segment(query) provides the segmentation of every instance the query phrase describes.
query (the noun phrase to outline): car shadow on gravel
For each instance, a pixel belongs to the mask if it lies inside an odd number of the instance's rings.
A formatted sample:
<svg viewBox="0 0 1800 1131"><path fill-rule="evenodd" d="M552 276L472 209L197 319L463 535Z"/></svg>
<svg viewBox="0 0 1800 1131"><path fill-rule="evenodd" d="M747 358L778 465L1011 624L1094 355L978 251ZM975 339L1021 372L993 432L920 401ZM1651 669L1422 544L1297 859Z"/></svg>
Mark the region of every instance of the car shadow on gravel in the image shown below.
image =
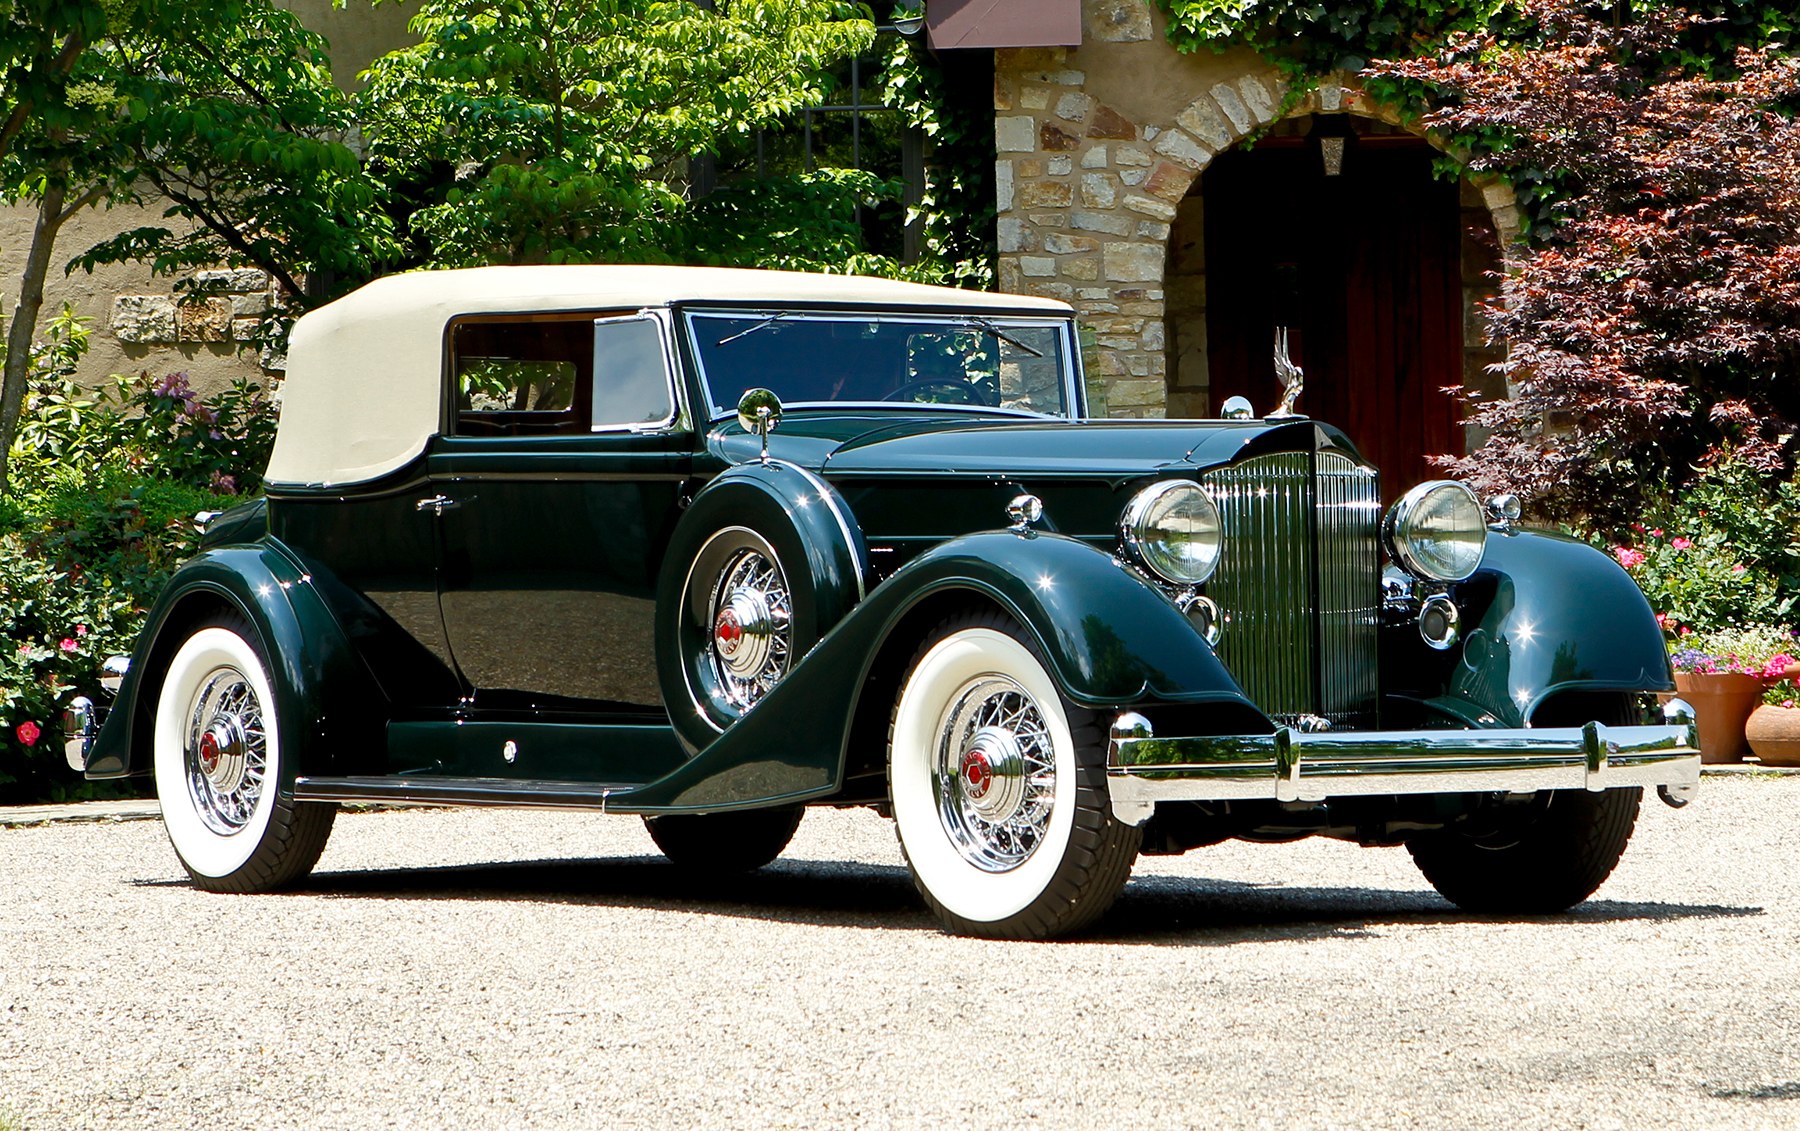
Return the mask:
<svg viewBox="0 0 1800 1131"><path fill-rule="evenodd" d="M672 865L660 856L517 862L371 871L313 873L295 894L402 899L520 900L661 908L756 919L907 929L931 929L937 926L920 902L906 871L900 867L827 861L784 860L753 873L733 875L701 874Z"/></svg>
<svg viewBox="0 0 1800 1131"><path fill-rule="evenodd" d="M750 919L891 930L937 930L937 922L923 906L905 869L890 865L787 859L748 875L701 875L673 866L659 856L509 862L420 868L313 873L293 894L342 898L521 901L657 908ZM1636 920L1664 921L1754 917L1764 913L1760 907L1591 900L1563 913L1537 916L1475 914L1458 909L1432 891L1255 884L1224 880L1139 876L1129 884L1109 913L1078 941L1147 945L1223 945L1280 938L1367 938L1387 927L1518 922L1558 928ZM182 881L145 881L142 886L185 886Z"/></svg>
<svg viewBox="0 0 1800 1131"><path fill-rule="evenodd" d="M1267 885L1227 881L1140 877L1130 883L1108 915L1086 936L1089 941L1162 945L1225 944L1282 937L1309 938L1363 938L1377 936L1385 926L1525 923L1555 928L1639 920L1662 921L1753 917L1765 914L1761 907L1592 899L1564 912L1540 915L1482 914L1463 911L1428 889L1413 890Z"/></svg>

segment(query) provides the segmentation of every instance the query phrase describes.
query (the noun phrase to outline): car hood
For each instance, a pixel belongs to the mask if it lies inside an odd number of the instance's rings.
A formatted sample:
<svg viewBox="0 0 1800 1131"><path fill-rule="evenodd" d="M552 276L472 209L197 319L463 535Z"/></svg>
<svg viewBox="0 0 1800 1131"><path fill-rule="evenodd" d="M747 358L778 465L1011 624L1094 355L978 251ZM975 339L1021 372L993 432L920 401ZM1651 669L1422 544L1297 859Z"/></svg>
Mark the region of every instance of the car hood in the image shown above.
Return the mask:
<svg viewBox="0 0 1800 1131"><path fill-rule="evenodd" d="M1057 421L911 415L899 420L892 415L791 412L770 439L770 456L837 476L886 475L1045 474L1070 477L1135 478L1173 469L1209 467L1227 463L1251 450L1305 450L1325 442L1346 443L1337 431L1309 420L1259 421ZM722 454L733 464L757 457L758 442L730 423L713 436Z"/></svg>

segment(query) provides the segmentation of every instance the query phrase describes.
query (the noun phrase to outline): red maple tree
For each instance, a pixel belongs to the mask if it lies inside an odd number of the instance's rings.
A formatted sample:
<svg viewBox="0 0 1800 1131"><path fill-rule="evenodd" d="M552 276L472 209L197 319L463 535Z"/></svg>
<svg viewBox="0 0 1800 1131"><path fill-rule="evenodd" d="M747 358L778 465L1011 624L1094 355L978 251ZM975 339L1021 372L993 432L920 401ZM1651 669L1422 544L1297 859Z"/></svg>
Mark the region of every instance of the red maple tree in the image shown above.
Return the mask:
<svg viewBox="0 0 1800 1131"><path fill-rule="evenodd" d="M1492 434L1475 452L1444 464L1486 491L1513 490L1546 517L1604 525L1626 522L1652 492L1675 488L1727 449L1772 477L1791 470L1800 413L1800 125L1783 110L1800 104L1800 60L1776 47L1739 51L1727 77L1712 77L1680 62L1679 42L1696 18L1676 11L1615 24L1577 0L1526 0L1522 8L1537 30L1528 46L1487 34L1459 36L1431 57L1374 64L1374 73L1426 84L1436 106L1424 124L1476 143L1469 168L1507 177L1532 220L1530 244L1510 250L1500 301L1486 312L1489 337L1508 346L1509 398L1475 403L1472 421Z"/></svg>

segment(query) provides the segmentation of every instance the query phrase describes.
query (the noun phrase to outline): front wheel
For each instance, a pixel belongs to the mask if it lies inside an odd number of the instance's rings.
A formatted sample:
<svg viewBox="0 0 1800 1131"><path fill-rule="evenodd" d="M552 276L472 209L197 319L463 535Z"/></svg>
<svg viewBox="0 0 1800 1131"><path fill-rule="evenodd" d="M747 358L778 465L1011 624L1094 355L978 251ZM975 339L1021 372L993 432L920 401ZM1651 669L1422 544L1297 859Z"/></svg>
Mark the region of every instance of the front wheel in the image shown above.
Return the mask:
<svg viewBox="0 0 1800 1131"><path fill-rule="evenodd" d="M285 761L269 668L249 626L234 617L195 628L171 657L158 697L153 729L154 779L166 830L179 858L195 885L205 890L248 893L280 889L309 874L327 841L337 808L332 804L296 802L292 795L292 772Z"/></svg>
<svg viewBox="0 0 1800 1131"><path fill-rule="evenodd" d="M1442 895L1465 910L1486 913L1544 914L1564 910L1588 898L1613 871L1629 841L1639 809L1641 790L1635 787L1592 792L1581 790L1546 791L1517 800L1497 800L1457 825L1413 837L1406 846L1425 877Z"/></svg>
<svg viewBox="0 0 1800 1131"><path fill-rule="evenodd" d="M890 789L899 840L916 886L943 924L957 933L1010 938L1045 938L1076 931L1100 918L1126 883L1141 841L1141 830L1114 820L1107 802L1102 736L1093 713L1066 702L1024 630L1000 614L967 614L943 622L922 645L906 676L891 719L889 760Z"/></svg>

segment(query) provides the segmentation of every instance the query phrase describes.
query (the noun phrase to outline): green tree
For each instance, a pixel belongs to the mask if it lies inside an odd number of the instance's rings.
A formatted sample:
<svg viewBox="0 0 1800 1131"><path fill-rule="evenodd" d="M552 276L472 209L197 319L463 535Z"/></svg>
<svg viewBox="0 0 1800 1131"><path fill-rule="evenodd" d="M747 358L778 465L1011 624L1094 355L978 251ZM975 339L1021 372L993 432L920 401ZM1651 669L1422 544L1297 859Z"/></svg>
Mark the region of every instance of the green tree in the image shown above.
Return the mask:
<svg viewBox="0 0 1800 1131"><path fill-rule="evenodd" d="M35 206L37 217L9 333L0 408L0 495L6 490L6 456L16 432L45 282L60 230L79 211L102 203L160 205L178 227L148 226L125 232L82 254L71 267L142 258L163 274L205 265L254 266L268 271L304 307L303 277L367 277L394 250L371 183L342 139L353 126L349 101L330 81L323 42L270 0L227 0L202 6L170 0L0 8L8 22L0 46L16 64L0 80L7 148L0 155L0 199Z"/></svg>
<svg viewBox="0 0 1800 1131"><path fill-rule="evenodd" d="M826 72L835 62L870 46L875 30L861 7L836 0L719 0L711 5L640 0L425 0L410 25L422 42L382 58L370 69L360 101L374 167L407 210L411 256L432 266L693 259L721 262L755 261L773 247L788 253L816 242L826 256L844 252L846 232L833 204L879 188L867 178L825 172L771 193L771 198L813 209L826 223L760 226L769 238L742 239L743 200L729 199L696 211L686 201L688 160L821 100Z"/></svg>

